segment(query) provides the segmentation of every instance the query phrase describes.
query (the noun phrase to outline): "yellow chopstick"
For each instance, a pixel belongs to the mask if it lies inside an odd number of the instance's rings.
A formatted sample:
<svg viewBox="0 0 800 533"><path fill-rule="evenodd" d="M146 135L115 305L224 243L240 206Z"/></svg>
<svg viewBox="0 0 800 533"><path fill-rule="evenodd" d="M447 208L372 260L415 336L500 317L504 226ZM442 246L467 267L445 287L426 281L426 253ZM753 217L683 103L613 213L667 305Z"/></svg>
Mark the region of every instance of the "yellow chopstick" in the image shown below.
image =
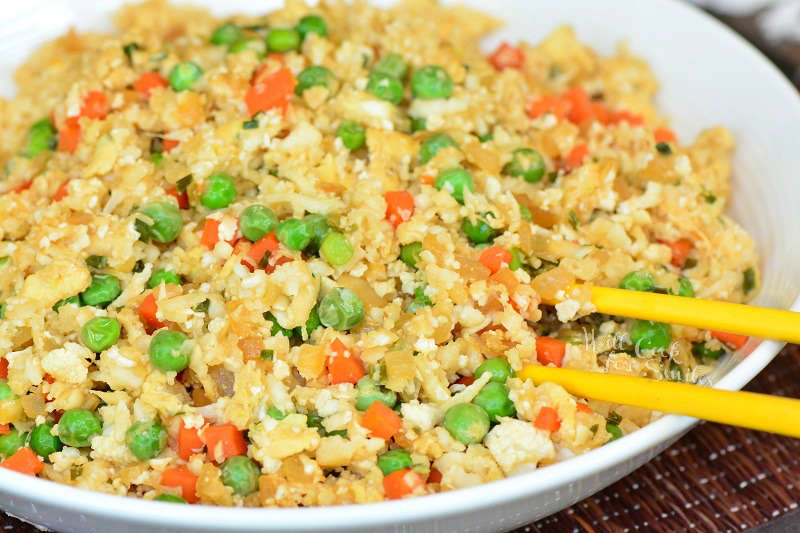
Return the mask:
<svg viewBox="0 0 800 533"><path fill-rule="evenodd" d="M661 381L644 378L592 372L535 365L528 365L518 372L516 376L532 380L537 384L547 381L559 384L572 394L576 396L689 416L706 420L800 438L800 400L747 392L734 392L690 384Z"/></svg>
<svg viewBox="0 0 800 533"><path fill-rule="evenodd" d="M655 293L595 286L591 286L592 302L599 313L691 326L703 329L715 330L796 343L800 343L800 313L784 310L752 306L721 301L715 301Z"/></svg>

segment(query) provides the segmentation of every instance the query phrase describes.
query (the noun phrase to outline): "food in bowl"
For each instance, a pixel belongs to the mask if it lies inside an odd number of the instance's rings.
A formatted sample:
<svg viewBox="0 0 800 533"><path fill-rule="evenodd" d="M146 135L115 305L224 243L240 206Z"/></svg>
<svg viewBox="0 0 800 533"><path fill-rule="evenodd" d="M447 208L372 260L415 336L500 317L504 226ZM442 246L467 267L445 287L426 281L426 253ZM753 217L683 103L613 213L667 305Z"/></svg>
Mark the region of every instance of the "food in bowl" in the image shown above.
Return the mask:
<svg viewBox="0 0 800 533"><path fill-rule="evenodd" d="M125 7L116 18L121 35L69 34L39 50L18 72L19 95L1 104L4 165L0 206L3 318L0 322L0 453L4 467L74 486L162 501L251 506L303 506L369 502L461 488L524 472L603 445L650 422L652 412L575 397L553 383L535 386L514 376L525 364L542 364L694 382L745 338L726 333L598 315L577 282L745 302L758 288L757 258L751 238L723 212L729 196L731 134L719 127L702 132L692 145L681 144L651 103L658 84L644 63L622 47L613 58L599 57L562 26L536 46L503 44L487 57L478 40L499 22L469 9L410 2L389 10L333 2L312 8L298 2L263 17L214 18L204 11L153 2Z"/></svg>

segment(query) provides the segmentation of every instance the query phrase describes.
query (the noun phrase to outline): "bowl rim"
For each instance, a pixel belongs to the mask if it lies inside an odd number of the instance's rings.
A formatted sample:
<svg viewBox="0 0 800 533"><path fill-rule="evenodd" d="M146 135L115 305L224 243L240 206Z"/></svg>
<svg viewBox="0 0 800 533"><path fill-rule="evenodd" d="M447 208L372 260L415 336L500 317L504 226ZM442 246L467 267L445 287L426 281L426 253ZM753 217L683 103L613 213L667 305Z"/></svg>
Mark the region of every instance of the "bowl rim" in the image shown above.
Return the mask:
<svg viewBox="0 0 800 533"><path fill-rule="evenodd" d="M157 521L161 527L184 527L213 528L223 531L259 527L265 530L332 530L418 522L472 512L517 500L595 475L607 468L617 466L680 435L697 423L697 419L676 415L666 415L658 420L620 439L596 449L527 473L467 488L409 499L362 504L296 508L251 508L193 505L187 514L185 506L110 494L74 487L0 468L0 491L18 495L35 509L37 505L60 508L67 512L100 516L112 514L115 520L135 524L145 524ZM749 42L719 21L695 6L678 0L649 0L679 12L682 17L693 17L720 38L728 41L732 53L746 56L762 75L772 80L775 90L784 92L787 101L793 101L800 117L800 95L778 68ZM738 390L751 381L776 355L786 343L763 339L713 386L721 389ZM800 292L788 309L800 311Z"/></svg>

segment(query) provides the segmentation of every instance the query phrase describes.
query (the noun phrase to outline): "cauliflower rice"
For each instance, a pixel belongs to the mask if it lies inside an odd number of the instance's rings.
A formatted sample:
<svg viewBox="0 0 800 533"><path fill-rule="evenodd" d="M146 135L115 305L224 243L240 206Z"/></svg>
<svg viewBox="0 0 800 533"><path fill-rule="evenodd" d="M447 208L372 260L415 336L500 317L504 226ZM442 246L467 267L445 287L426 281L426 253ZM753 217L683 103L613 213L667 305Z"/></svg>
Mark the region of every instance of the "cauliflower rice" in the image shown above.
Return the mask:
<svg viewBox="0 0 800 533"><path fill-rule="evenodd" d="M579 42L569 27L558 28L538 44L504 45L488 58L477 43L500 22L469 9L415 0L387 10L327 1L313 8L295 0L270 15L219 20L202 11L154 1L126 7L116 17L118 35L68 34L39 49L17 73L18 96L0 102L0 299L4 313L0 325L0 451L4 466L65 484L116 494L218 505L285 506L361 503L462 488L525 472L603 445L652 421L653 412L574 397L554 383L534 384L502 373L536 364L695 382L742 339L688 327L660 325L594 313L586 289L569 289L575 282L670 292L743 303L757 290L757 258L751 238L724 213L730 192L732 137L722 126L706 130L690 144L679 143L652 103L658 84L645 63L622 46L613 57L601 57ZM256 204L269 208L280 224L262 222L263 235L246 225L244 209Z"/></svg>

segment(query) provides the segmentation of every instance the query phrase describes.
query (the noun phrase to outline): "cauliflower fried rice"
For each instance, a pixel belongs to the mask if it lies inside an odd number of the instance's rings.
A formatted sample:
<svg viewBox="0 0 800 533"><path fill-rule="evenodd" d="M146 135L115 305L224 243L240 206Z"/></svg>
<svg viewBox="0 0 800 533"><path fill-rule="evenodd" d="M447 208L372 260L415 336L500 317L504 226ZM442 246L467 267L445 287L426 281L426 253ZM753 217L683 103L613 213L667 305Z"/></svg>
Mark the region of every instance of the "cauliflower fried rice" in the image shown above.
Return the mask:
<svg viewBox="0 0 800 533"><path fill-rule="evenodd" d="M680 143L652 103L658 84L645 63L621 46L613 57L600 57L562 26L537 44L504 44L488 56L477 45L500 22L472 10L417 0L384 11L361 3L324 2L312 8L296 1L266 16L216 19L204 11L154 2L128 6L116 15L117 35L69 33L39 50L17 71L18 95L0 102L0 311L0 454L2 466L77 487L165 501L244 506L302 506L371 502L457 489L525 472L604 445L651 422L651 411L575 397L553 383L533 384L513 376L527 363L695 382L746 340L736 335L596 314L583 283L743 302L757 292L758 272L753 240L724 213L730 192L732 136L722 127L705 130L690 144Z"/></svg>

